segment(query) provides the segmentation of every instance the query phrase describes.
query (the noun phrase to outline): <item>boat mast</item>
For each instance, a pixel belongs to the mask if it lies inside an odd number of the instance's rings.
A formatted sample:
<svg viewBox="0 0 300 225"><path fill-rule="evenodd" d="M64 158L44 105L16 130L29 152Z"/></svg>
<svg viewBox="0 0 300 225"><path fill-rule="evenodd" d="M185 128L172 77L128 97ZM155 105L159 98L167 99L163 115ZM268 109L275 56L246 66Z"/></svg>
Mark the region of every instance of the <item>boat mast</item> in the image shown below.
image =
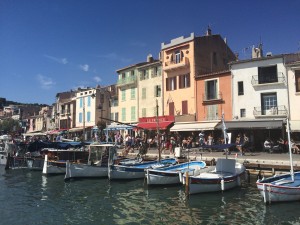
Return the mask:
<svg viewBox="0 0 300 225"><path fill-rule="evenodd" d="M290 160L290 164L291 168L290 172L292 180L293 182L294 180L294 171L293 166L292 151L291 145L290 132L290 126L288 116L287 118L287 125L288 141L289 152Z"/></svg>
<svg viewBox="0 0 300 225"><path fill-rule="evenodd" d="M157 133L157 140L158 150L159 162L161 161L161 157L160 144L160 140L159 125L159 121L158 117L159 113L158 115L159 111L158 113L159 108L158 104L158 100L156 98L156 117Z"/></svg>

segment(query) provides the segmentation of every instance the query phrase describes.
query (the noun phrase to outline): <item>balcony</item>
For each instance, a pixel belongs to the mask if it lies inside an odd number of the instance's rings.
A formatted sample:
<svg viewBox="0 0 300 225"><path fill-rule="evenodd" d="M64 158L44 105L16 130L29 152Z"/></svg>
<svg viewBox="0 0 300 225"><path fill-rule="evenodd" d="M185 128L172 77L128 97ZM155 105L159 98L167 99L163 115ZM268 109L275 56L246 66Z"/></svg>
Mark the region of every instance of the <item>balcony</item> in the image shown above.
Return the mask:
<svg viewBox="0 0 300 225"><path fill-rule="evenodd" d="M272 107L272 108L265 110L260 107L254 107L253 113L256 118L263 117L286 117L287 115L287 109L284 104L280 106Z"/></svg>
<svg viewBox="0 0 300 225"><path fill-rule="evenodd" d="M257 75L253 75L252 78L251 82L253 86L267 85L274 84L284 84L286 81L285 77L282 72L272 75L263 75L265 74Z"/></svg>
<svg viewBox="0 0 300 225"><path fill-rule="evenodd" d="M164 70L166 71L170 71L175 70L181 68L185 68L189 67L189 59L186 57L183 58L183 59L178 62L179 61L174 60L170 61L166 61L164 64Z"/></svg>
<svg viewBox="0 0 300 225"><path fill-rule="evenodd" d="M223 100L222 93L220 92L216 93L208 94L203 94L203 104L212 104L221 103Z"/></svg>
<svg viewBox="0 0 300 225"><path fill-rule="evenodd" d="M117 86L123 86L135 84L137 83L137 76L135 75L132 76L121 79L120 78L117 82Z"/></svg>

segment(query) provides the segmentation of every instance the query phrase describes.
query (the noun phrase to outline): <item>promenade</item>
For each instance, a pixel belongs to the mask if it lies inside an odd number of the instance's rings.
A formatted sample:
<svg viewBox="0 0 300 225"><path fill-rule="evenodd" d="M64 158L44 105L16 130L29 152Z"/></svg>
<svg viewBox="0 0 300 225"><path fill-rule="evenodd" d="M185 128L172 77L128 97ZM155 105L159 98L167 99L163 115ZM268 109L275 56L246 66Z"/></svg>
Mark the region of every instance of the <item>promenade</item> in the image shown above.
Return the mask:
<svg viewBox="0 0 300 225"><path fill-rule="evenodd" d="M235 159L239 162L244 164L249 171L256 173L261 170L268 171L275 173L290 170L290 159L288 153L271 153L273 154L262 152L247 152L242 156L237 152L231 152L227 157L230 159ZM197 148L193 148L188 152L182 149L182 155L191 160L202 160L209 164L215 162L219 158L225 158L226 156L224 153L224 151L204 151ZM152 148L147 151L146 157L150 159L158 159L158 149ZM295 171L300 170L300 154L293 154L293 163ZM164 152L162 152L161 157L164 158L170 157L174 157L174 154L170 154L168 149ZM129 153L127 157L134 157L138 154L138 150L134 150L134 152ZM123 149L119 149L117 153L121 154Z"/></svg>

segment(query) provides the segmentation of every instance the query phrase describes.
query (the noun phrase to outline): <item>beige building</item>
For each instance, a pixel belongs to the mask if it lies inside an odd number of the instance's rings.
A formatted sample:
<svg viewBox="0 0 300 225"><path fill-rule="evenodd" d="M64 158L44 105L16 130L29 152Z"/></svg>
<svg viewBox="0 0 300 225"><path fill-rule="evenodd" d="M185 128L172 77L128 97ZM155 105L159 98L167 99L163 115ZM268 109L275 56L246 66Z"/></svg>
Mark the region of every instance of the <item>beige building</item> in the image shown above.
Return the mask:
<svg viewBox="0 0 300 225"><path fill-rule="evenodd" d="M292 132L300 132L300 100L300 54L298 53L299 54L287 55L285 58L285 65L287 69L288 94L289 102L289 110L290 114L289 114L291 129Z"/></svg>
<svg viewBox="0 0 300 225"><path fill-rule="evenodd" d="M157 116L162 116L163 114L162 106L163 102L162 101L163 97L162 92L162 76L161 65L160 61L153 59L152 55L148 55L146 64L141 66L137 68L139 76L138 85L138 118L150 117ZM156 113L158 108L158 114Z"/></svg>

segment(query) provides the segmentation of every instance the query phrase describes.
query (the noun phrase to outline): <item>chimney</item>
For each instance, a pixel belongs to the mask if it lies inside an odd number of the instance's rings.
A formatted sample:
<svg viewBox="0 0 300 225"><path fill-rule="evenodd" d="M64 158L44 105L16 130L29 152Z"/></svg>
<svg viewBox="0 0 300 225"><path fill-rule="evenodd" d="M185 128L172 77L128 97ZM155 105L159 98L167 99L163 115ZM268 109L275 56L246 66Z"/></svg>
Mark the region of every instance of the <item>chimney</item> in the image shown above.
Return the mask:
<svg viewBox="0 0 300 225"><path fill-rule="evenodd" d="M147 61L148 63L152 63L153 61L152 53L151 55L150 53L147 57Z"/></svg>
<svg viewBox="0 0 300 225"><path fill-rule="evenodd" d="M206 36L211 36L212 34L210 26L208 26L208 28L206 32Z"/></svg>
<svg viewBox="0 0 300 225"><path fill-rule="evenodd" d="M258 58L262 58L263 56L262 44L260 44L259 47L257 47L253 46L252 49L252 59Z"/></svg>

